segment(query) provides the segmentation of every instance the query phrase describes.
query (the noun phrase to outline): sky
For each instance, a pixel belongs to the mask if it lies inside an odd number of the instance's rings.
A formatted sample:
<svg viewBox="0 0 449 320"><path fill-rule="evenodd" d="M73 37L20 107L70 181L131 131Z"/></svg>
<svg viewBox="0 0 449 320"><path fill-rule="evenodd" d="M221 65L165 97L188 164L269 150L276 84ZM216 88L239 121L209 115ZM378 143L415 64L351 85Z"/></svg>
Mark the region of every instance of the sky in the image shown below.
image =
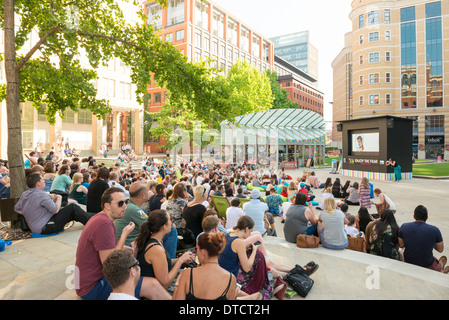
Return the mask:
<svg viewBox="0 0 449 320"><path fill-rule="evenodd" d="M332 109L330 104L333 98L333 74L331 65L333 61L344 47L344 35L353 28L349 19L352 0L244 0L212 0L220 7L255 31L268 38L308 30L310 34L310 42L318 49L319 83L318 89L324 93L324 117L326 121L332 121Z"/></svg>

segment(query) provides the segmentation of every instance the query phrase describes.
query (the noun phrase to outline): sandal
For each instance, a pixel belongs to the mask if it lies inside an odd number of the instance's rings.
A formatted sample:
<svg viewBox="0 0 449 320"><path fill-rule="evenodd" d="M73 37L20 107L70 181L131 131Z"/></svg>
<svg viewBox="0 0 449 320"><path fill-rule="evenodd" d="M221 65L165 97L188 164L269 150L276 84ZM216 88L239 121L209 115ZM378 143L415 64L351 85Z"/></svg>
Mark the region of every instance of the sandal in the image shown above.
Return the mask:
<svg viewBox="0 0 449 320"><path fill-rule="evenodd" d="M305 269L307 276L311 277L310 276L319 268L319 265L312 261L313 262L310 262L306 265L304 269Z"/></svg>

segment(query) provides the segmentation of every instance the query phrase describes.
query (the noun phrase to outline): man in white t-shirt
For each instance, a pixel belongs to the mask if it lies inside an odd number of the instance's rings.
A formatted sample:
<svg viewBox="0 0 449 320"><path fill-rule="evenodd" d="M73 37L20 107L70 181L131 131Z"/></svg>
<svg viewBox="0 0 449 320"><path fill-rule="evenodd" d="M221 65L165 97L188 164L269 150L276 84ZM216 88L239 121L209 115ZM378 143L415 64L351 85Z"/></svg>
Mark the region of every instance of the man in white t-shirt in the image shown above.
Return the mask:
<svg viewBox="0 0 449 320"><path fill-rule="evenodd" d="M103 263L103 273L107 281L113 289L108 298L108 300L138 300L135 296L135 289L140 279L140 267L138 262L130 250L115 250L109 255Z"/></svg>
<svg viewBox="0 0 449 320"><path fill-rule="evenodd" d="M240 202L239 198L236 197L231 200L231 206L227 209L226 214L226 229L232 229L236 226L238 221L244 214L243 209L239 208Z"/></svg>

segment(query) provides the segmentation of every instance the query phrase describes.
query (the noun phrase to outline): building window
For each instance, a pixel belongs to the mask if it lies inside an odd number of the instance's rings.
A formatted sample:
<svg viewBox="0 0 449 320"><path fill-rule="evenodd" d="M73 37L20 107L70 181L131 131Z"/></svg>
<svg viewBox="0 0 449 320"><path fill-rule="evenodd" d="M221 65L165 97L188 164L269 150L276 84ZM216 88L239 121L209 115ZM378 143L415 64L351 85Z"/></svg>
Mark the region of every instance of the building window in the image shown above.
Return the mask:
<svg viewBox="0 0 449 320"><path fill-rule="evenodd" d="M157 30L162 29L162 5L154 4L153 4L148 7L148 23L153 25L156 31Z"/></svg>
<svg viewBox="0 0 449 320"><path fill-rule="evenodd" d="M387 104L391 104L391 94L386 94L385 99L385 103Z"/></svg>
<svg viewBox="0 0 449 320"><path fill-rule="evenodd" d="M443 107L443 46L442 23L441 17L426 19L426 66L427 70L426 75L427 91L426 89L427 103L427 107ZM426 7L426 13L432 16L441 12L441 7L434 5L441 3L432 3L433 7Z"/></svg>
<svg viewBox="0 0 449 320"><path fill-rule="evenodd" d="M359 78L359 82L360 86L362 86L364 82L364 77L362 74Z"/></svg>
<svg viewBox="0 0 449 320"><path fill-rule="evenodd" d="M391 73L387 72L385 75L385 82L387 83L391 83Z"/></svg>
<svg viewBox="0 0 449 320"><path fill-rule="evenodd" d="M441 2L432 2L434 3L430 3L426 4L426 18L430 18L437 17L441 16Z"/></svg>
<svg viewBox="0 0 449 320"><path fill-rule="evenodd" d="M173 41L173 33L169 33L167 34L166 34L165 38L167 42L172 43Z"/></svg>
<svg viewBox="0 0 449 320"><path fill-rule="evenodd" d="M363 15L359 15L359 28L363 28L364 26L364 15L362 14Z"/></svg>
<svg viewBox="0 0 449 320"><path fill-rule="evenodd" d="M204 39L204 49L206 52L210 52L210 39L206 37Z"/></svg>
<svg viewBox="0 0 449 320"><path fill-rule="evenodd" d="M101 94L104 96L111 97L115 97L115 80L111 79L107 79L103 78L101 82L102 83L101 90Z"/></svg>
<svg viewBox="0 0 449 320"><path fill-rule="evenodd" d="M379 41L379 32L371 32L373 33L369 33L369 42L374 42Z"/></svg>
<svg viewBox="0 0 449 320"><path fill-rule="evenodd" d="M431 133L444 133L444 115L437 115L433 116L426 116L425 119L425 130L426 134Z"/></svg>
<svg viewBox="0 0 449 320"><path fill-rule="evenodd" d="M387 30L386 32L385 30L385 41L391 41L391 31Z"/></svg>
<svg viewBox="0 0 449 320"><path fill-rule="evenodd" d="M379 73L374 73L376 74L370 74L369 77L369 83L371 84L375 84L379 83Z"/></svg>
<svg viewBox="0 0 449 320"><path fill-rule="evenodd" d="M374 25L379 24L379 11L372 11L368 13L368 25Z"/></svg>
<svg viewBox="0 0 449 320"><path fill-rule="evenodd" d="M66 108L65 113L64 111L62 122L65 123L75 123L75 114L73 110L69 108Z"/></svg>
<svg viewBox="0 0 449 320"><path fill-rule="evenodd" d="M359 38L359 44L362 45L364 41L364 35L360 35Z"/></svg>
<svg viewBox="0 0 449 320"><path fill-rule="evenodd" d="M212 31L213 35L223 39L224 37L224 15L217 11L215 11L213 12L212 21Z"/></svg>
<svg viewBox="0 0 449 320"><path fill-rule="evenodd" d="M363 65L364 56L362 55L360 55L359 60L359 64L362 65Z"/></svg>
<svg viewBox="0 0 449 320"><path fill-rule="evenodd" d="M403 108L414 108L416 105L416 95L417 91L416 84L417 60L416 31L416 22L401 23L401 77L402 81L401 92L402 103ZM405 19L411 15L410 10L405 12L401 11L401 15ZM414 16L414 7L411 7L413 10L412 12Z"/></svg>
<svg viewBox="0 0 449 320"><path fill-rule="evenodd" d="M176 31L176 41L184 40L184 29Z"/></svg>
<svg viewBox="0 0 449 320"><path fill-rule="evenodd" d="M379 62L379 53L377 52L375 53L370 53L369 56L369 61L370 63L374 63Z"/></svg>
<svg viewBox="0 0 449 320"><path fill-rule="evenodd" d="M195 34L195 43L196 47L201 49L202 47L202 38L201 33L197 32Z"/></svg>
<svg viewBox="0 0 449 320"><path fill-rule="evenodd" d="M78 124L92 124L92 114L90 110L80 109L78 113Z"/></svg>
<svg viewBox="0 0 449 320"><path fill-rule="evenodd" d="M178 24L184 22L184 0L170 0L168 1L167 12L167 26Z"/></svg>
<svg viewBox="0 0 449 320"><path fill-rule="evenodd" d="M249 52L249 31L242 27L241 29L240 44L240 49L245 50L243 51Z"/></svg>
<svg viewBox="0 0 449 320"><path fill-rule="evenodd" d="M388 9L387 8L384 12L384 23L386 24L390 24L390 10Z"/></svg>
<svg viewBox="0 0 449 320"><path fill-rule="evenodd" d="M153 102L156 103L161 103L162 101L162 95L159 91L158 93L154 93L153 96Z"/></svg>
<svg viewBox="0 0 449 320"><path fill-rule="evenodd" d="M131 100L131 83L119 82L119 98L129 100Z"/></svg>
<svg viewBox="0 0 449 320"><path fill-rule="evenodd" d="M202 1L200 0L196 0L195 3L195 25L204 29L208 29L208 4L202 3Z"/></svg>
<svg viewBox="0 0 449 320"><path fill-rule="evenodd" d="M402 8L400 12L401 18L401 22L405 22L414 21L415 19L415 8L413 5L412 7Z"/></svg>
<svg viewBox="0 0 449 320"><path fill-rule="evenodd" d="M387 62L391 62L391 52L387 52L389 51L385 52L385 61Z"/></svg>
<svg viewBox="0 0 449 320"><path fill-rule="evenodd" d="M359 106L363 106L364 100L363 96L360 96L359 99Z"/></svg>
<svg viewBox="0 0 449 320"><path fill-rule="evenodd" d="M369 104L372 105L378 105L379 103L379 94L371 94L373 95L369 95Z"/></svg>

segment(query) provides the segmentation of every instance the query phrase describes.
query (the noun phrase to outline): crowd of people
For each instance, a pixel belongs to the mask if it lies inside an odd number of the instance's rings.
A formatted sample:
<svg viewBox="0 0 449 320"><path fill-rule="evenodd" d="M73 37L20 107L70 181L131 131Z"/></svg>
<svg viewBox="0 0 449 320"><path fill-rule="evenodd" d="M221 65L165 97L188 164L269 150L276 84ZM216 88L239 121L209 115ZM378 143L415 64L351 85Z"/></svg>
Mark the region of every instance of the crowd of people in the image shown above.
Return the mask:
<svg viewBox="0 0 449 320"><path fill-rule="evenodd" d="M109 167L93 158L54 159L50 153L44 161L32 162L26 170L27 188L14 208L22 214L32 233L47 235L61 232L69 221L77 221L84 225L76 251L77 283L77 294L84 299L182 299L191 300L270 299L273 294L273 282L284 277L294 266L281 265L268 258L263 240L268 236L278 236L274 218L279 216L284 224L283 233L286 241L295 243L299 233L318 237L325 248L340 250L347 248L349 237L362 237L365 242L365 252L408 262L447 273L445 256L438 260L433 257L432 249L443 252L443 240L439 228L426 224L427 209L419 205L415 211L415 221L398 226L394 214L397 209L390 197L374 186L364 177L360 183L347 181L343 186L338 178L320 183L314 172L305 171L298 178L291 177L282 170L277 172L252 165L212 165L190 162L172 165L167 158L163 163L157 163L150 157L135 165L137 170L130 164L125 167L119 162ZM217 196L225 198L228 204L225 216L219 214L213 198ZM317 270L318 265L312 260L303 267L310 276ZM348 214L348 206L360 206L357 216ZM1 185L8 181L6 167L3 162ZM376 208L376 213L369 214L371 207Z"/></svg>

